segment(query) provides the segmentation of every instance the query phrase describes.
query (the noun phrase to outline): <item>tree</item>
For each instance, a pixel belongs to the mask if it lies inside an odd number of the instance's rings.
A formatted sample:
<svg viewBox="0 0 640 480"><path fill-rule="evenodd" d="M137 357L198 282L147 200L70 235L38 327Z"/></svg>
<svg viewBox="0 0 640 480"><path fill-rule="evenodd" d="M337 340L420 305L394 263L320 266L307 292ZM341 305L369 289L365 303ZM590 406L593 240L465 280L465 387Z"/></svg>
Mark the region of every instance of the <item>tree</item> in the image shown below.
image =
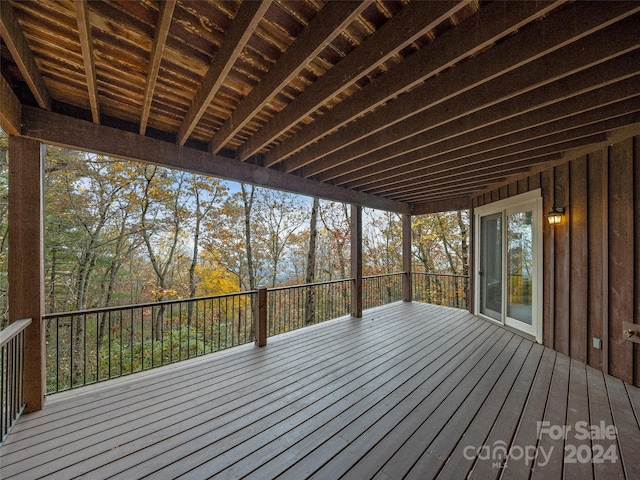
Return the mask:
<svg viewBox="0 0 640 480"><path fill-rule="evenodd" d="M367 220L363 226L363 255L366 261L364 266L366 274L387 274L400 271L402 263L402 226L401 219L398 214L368 209L364 209L364 218Z"/></svg>
<svg viewBox="0 0 640 480"><path fill-rule="evenodd" d="M186 215L182 193L182 187L185 180L185 172L180 172L176 174L164 169L160 170L158 166L146 166L141 170L142 195L139 199L141 233L148 253L148 257L156 277L156 285L152 287L152 292L157 302L175 294L175 290L170 288L168 275L173 265L173 261L181 231L181 227ZM160 307L154 320L154 334L156 340L162 340L162 335L164 308Z"/></svg>
<svg viewBox="0 0 640 480"><path fill-rule="evenodd" d="M322 237L324 245L321 246L323 255L321 256L324 262L322 270L326 276L326 280L333 280L337 272L338 278L343 279L347 278L347 265L350 252L350 216L347 204L335 202L322 203L319 213L323 226L323 233ZM337 264L334 263L334 259L337 259Z"/></svg>
<svg viewBox="0 0 640 480"><path fill-rule="evenodd" d="M253 257L252 238L251 233L251 216L253 208L255 195L255 188L252 184L249 188L243 183L241 186L242 200L243 204L244 222L245 247L248 277L249 281L249 289L252 290L256 289L255 273Z"/></svg>
<svg viewBox="0 0 640 480"><path fill-rule="evenodd" d="M309 226L309 243L306 268L305 283L310 284L315 281L316 249L318 211L320 206L318 197L314 197L311 212L311 216ZM309 325L314 323L315 319L315 300L314 290L308 287L307 292L306 305L305 324Z"/></svg>
<svg viewBox="0 0 640 480"><path fill-rule="evenodd" d="M259 204L258 213L253 220L264 233L263 240L267 262L267 268L270 272L270 286L275 287L277 283L281 265L285 257L286 250L293 236L303 223L306 215L306 208L302 208L302 197L275 190L259 189L258 204Z"/></svg>

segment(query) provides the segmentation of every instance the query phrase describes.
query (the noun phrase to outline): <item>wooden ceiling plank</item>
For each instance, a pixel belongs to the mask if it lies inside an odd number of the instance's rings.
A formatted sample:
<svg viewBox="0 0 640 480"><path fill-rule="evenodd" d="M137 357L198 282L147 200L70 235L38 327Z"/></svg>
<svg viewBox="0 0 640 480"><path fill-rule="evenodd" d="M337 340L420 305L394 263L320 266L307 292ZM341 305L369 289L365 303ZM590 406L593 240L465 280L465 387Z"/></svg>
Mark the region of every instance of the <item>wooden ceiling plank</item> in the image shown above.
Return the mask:
<svg viewBox="0 0 640 480"><path fill-rule="evenodd" d="M157 21L148 69L140 125L140 134L144 135L146 131L156 84L167 38L177 0L161 0L159 8L158 21Z"/></svg>
<svg viewBox="0 0 640 480"><path fill-rule="evenodd" d="M470 189L484 188L489 184L500 182L508 176L516 174L523 174L530 171L530 166L519 166L512 169L506 168L500 172L492 172L480 175L459 178L445 183L435 184L431 186L427 189L423 189L402 195L390 195L389 198L398 199L402 199L408 203L413 204L422 202L428 199L439 199L441 195L463 192L468 193ZM555 162L562 158L562 154L559 153L531 159L529 164L534 165Z"/></svg>
<svg viewBox="0 0 640 480"><path fill-rule="evenodd" d="M351 124L348 129L323 139L287 160L294 162L297 155L312 159L324 158L311 164L298 174L305 177L312 176L385 146L394 143L461 116L522 93L554 80L560 75L569 75L573 70L587 67L590 63L607 57L626 48L637 48L638 16L626 19L612 25L612 21L636 11L640 11L640 4L614 9L597 1L582 5L603 10L597 19L585 14L573 19L576 12L568 8L542 22L517 35L511 37L487 51L436 77L377 110L375 115L369 115ZM625 42L624 46L618 46L616 41Z"/></svg>
<svg viewBox="0 0 640 480"><path fill-rule="evenodd" d="M254 87L227 119L209 143L209 151L213 153L220 151L266 104L283 90L296 75L312 60L316 57L350 24L372 3L368 0L364 2L360 1L351 1L329 2L313 19L300 34L292 45L282 55L275 64L267 73L260 83ZM247 158L239 157L243 162Z"/></svg>
<svg viewBox="0 0 640 480"><path fill-rule="evenodd" d="M498 158L502 156L514 154L534 148L538 148L548 144L552 144L569 138L585 136L597 133L601 133L637 121L637 107L635 111L627 109L625 113L596 122L585 125L578 125L571 130L556 133L511 145L468 156L443 155L433 159L428 163L423 164L421 168L414 170L410 173L405 173L401 175L395 175L395 171L388 172L394 176L388 181L381 179L358 190L372 193L378 190L391 191L404 185L413 184L430 175L441 174L455 168L467 168L474 163L491 158ZM635 98L636 104L640 104L639 98ZM397 171L404 170L400 167Z"/></svg>
<svg viewBox="0 0 640 480"><path fill-rule="evenodd" d="M454 196L445 192L438 192L437 195L428 195L417 197L411 202L412 208L417 208L417 206L426 203L435 202L439 201L443 198L449 198ZM477 191L483 189L490 184L489 180L484 182L477 182L466 186L458 192L457 191L455 196L468 196L472 198L476 195ZM495 180L497 182L503 182L506 177L501 177ZM522 176L525 176L523 172Z"/></svg>
<svg viewBox="0 0 640 480"><path fill-rule="evenodd" d="M600 143L595 145L589 145L570 150L565 152L556 161L539 162L529 168L528 176L538 174L556 166L592 153L633 137L640 135L640 121L633 124L608 132L606 141ZM491 184L476 192L477 195L485 193L509 184L519 179L520 175L514 174L506 177L504 181Z"/></svg>
<svg viewBox="0 0 640 480"><path fill-rule="evenodd" d="M520 73L523 77L508 77L483 86L481 90L469 92L461 96L457 102L441 104L428 111L420 113L410 121L404 121L394 127L386 136L382 133L345 149L351 154L357 150L359 155L354 159L343 162L337 161L338 165L318 175L315 179L323 181L336 178L343 173L348 177L352 171L358 176L378 169L379 164L383 163L387 165L393 162L393 158L505 120L520 117L524 114L606 86L637 75L639 71L640 49L594 66L588 57L582 62L576 59L576 63L565 62L561 65L553 63L538 65L537 61ZM402 130L406 132L410 130L411 136L394 142ZM297 172L300 176L309 177L310 165ZM535 73L536 67L546 67L549 77L540 72ZM530 79L535 89L528 88L524 75ZM578 63L582 63L584 69L575 73ZM337 152L326 157L332 159L341 153ZM377 143L388 140L388 146ZM616 101L615 95L608 103ZM634 48L640 48L639 44L634 44ZM362 153L369 148L373 151Z"/></svg>
<svg viewBox="0 0 640 480"><path fill-rule="evenodd" d="M0 127L9 135L19 136L21 132L21 104L8 83L2 75L0 75Z"/></svg>
<svg viewBox="0 0 640 480"><path fill-rule="evenodd" d="M500 170L504 165L528 161L532 154L538 157L542 154L553 153L560 150L565 150L588 143L598 135L606 136L607 131L632 123L636 115L625 115L568 131L554 134L541 139L537 139L465 158L461 158L448 162L442 162L438 159L438 164L415 173L410 180L389 184L380 184L373 188L359 189L368 193L389 195L406 189L421 188L432 179L440 180L458 175L469 174L480 171Z"/></svg>
<svg viewBox="0 0 640 480"><path fill-rule="evenodd" d="M245 159L258 152L267 145L338 94L354 84L358 79L372 71L391 57L434 28L468 4L468 0L461 1L429 2L413 2L405 7L349 54L305 90L240 147L237 157Z"/></svg>
<svg viewBox="0 0 640 480"><path fill-rule="evenodd" d="M449 211L468 210L472 207L471 198L470 196L454 196L449 198L444 198L440 200L420 203L412 206L412 215L420 215L444 212Z"/></svg>
<svg viewBox="0 0 640 480"><path fill-rule="evenodd" d="M476 54L504 37L546 14L563 2L495 2L480 9L477 13L455 28L447 31L435 40L404 60L401 67L392 69L374 80L293 136L276 145L265 155L264 164L269 167L280 162L330 132L349 123L364 113L378 107L401 93L418 85L429 78L439 74L466 58ZM294 161L284 161L283 170L289 172L310 163L303 154Z"/></svg>
<svg viewBox="0 0 640 480"><path fill-rule="evenodd" d="M87 0L75 0L74 3L80 42L85 72L85 76L92 118L94 123L100 123L100 109L98 92L97 87L97 78L93 52L93 45L89 15L89 6Z"/></svg>
<svg viewBox="0 0 640 480"><path fill-rule="evenodd" d="M381 181L388 182L399 176L413 172L434 162L429 158L451 152L462 156L467 152L476 153L491 147L492 143L501 146L520 135L530 135L532 128L542 133L566 130L574 126L576 122L589 123L600 120L606 116L627 113L627 99L635 106L640 89L637 77L633 77L620 82L606 85L602 88L579 95L521 114L501 116L513 110L509 108L495 109L495 116L487 112L472 115L435 129L428 139L422 139L426 146L416 149L408 149L404 154L390 158L379 163L372 158L372 166L354 171L335 179L333 183L353 188L372 184ZM442 131L443 137L437 136ZM509 134L511 138L503 138Z"/></svg>
<svg viewBox="0 0 640 480"><path fill-rule="evenodd" d="M30 48L19 24L12 5L8 2L3 1L0 10L0 34L19 70L29 87L39 106L47 110L51 110L52 100L48 89L42 77Z"/></svg>
<svg viewBox="0 0 640 480"><path fill-rule="evenodd" d="M427 202L439 201L443 196L446 197L462 195L474 196L480 190L484 190L489 185L496 183L502 183L508 177L504 176L505 177L494 177L490 179L479 180L471 182L465 183L464 186L454 192L450 188L449 191L445 189L428 193L414 197L414 198L411 204L412 206L421 204ZM517 176L525 176L527 173L521 173Z"/></svg>
<svg viewBox="0 0 640 480"><path fill-rule="evenodd" d="M191 103L188 111L180 127L176 142L183 146L204 114L251 37L256 27L272 3L268 0L259 1L243 1L229 29L225 34L224 38L215 57Z"/></svg>
<svg viewBox="0 0 640 480"><path fill-rule="evenodd" d="M143 162L235 181L243 182L290 192L401 213L411 213L409 205L351 190L298 177L248 163L171 143L115 128L104 126L31 107L22 106L23 129L22 135L45 143L103 154L124 159Z"/></svg>
<svg viewBox="0 0 640 480"><path fill-rule="evenodd" d="M416 192L432 191L437 188L452 188L461 181L499 174L503 176L506 171L528 168L535 164L538 159L561 154L565 151L584 146L596 144L606 140L608 134L604 132L563 142L495 159L490 158L482 162L475 162L466 167L461 167L433 175L433 174L421 178L421 182L417 183L406 184L390 191L380 192L376 195L382 195L399 199L408 198Z"/></svg>

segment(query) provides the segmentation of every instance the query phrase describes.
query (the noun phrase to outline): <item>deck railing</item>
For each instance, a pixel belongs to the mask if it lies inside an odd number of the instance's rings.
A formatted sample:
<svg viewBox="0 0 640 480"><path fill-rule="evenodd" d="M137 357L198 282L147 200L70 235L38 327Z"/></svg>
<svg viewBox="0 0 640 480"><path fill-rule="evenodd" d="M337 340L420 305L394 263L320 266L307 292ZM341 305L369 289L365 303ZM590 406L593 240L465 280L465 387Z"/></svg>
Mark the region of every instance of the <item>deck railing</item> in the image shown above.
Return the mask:
<svg viewBox="0 0 640 480"><path fill-rule="evenodd" d="M25 407L24 396L24 376L25 332L26 327L31 323L32 319L22 319L14 322L0 332L0 361L2 368L0 383L0 396L1 408L0 417L1 445L4 441Z"/></svg>
<svg viewBox="0 0 640 480"><path fill-rule="evenodd" d="M363 309L367 309L402 300L403 296L402 285L402 277L406 274L402 273L394 273L390 274L384 274L368 276L363 277Z"/></svg>
<svg viewBox="0 0 640 480"><path fill-rule="evenodd" d="M416 272L412 272L412 294L414 300L427 303L464 309L468 309L468 299L469 277L465 275L439 274Z"/></svg>
<svg viewBox="0 0 640 480"><path fill-rule="evenodd" d="M47 393L53 393L149 369L254 341L254 327L257 290L202 298L158 302L136 305L51 314L45 315L47 354ZM266 333L271 336L350 314L352 279L266 289ZM419 301L466 309L468 281L467 276L412 273L413 299ZM363 308L367 309L402 300L404 272L363 277Z"/></svg>
<svg viewBox="0 0 640 480"><path fill-rule="evenodd" d="M136 305L51 314L45 314L47 355L47 392L52 393L145 370L213 352L253 341L253 315L252 306L255 292L237 293L192 299L149 303Z"/></svg>
<svg viewBox="0 0 640 480"><path fill-rule="evenodd" d="M268 335L271 336L349 314L350 309L351 279L340 280L272 288L268 288Z"/></svg>

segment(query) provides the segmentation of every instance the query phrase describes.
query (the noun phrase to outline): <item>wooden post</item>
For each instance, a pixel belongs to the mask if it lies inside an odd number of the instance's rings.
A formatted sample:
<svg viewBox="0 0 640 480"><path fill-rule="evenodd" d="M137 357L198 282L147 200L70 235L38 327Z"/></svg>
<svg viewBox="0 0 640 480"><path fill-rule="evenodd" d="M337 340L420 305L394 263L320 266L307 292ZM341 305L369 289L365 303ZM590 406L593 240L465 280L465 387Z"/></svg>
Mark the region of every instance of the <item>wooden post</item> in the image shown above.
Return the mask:
<svg viewBox="0 0 640 480"><path fill-rule="evenodd" d="M44 147L37 141L21 137L10 136L8 145L9 163L9 197L8 201L9 219L8 267L9 293L9 318L11 322L24 318L31 318L32 322L25 332L25 366L24 395L26 404L25 413L43 409L46 390L45 333L42 318L45 310L44 303L44 243L43 239L44 225Z"/></svg>
<svg viewBox="0 0 640 480"><path fill-rule="evenodd" d="M257 296L255 306L255 312L254 316L255 326L255 345L259 347L267 346L267 314L268 310L267 305L267 287L259 287L257 290Z"/></svg>
<svg viewBox="0 0 640 480"><path fill-rule="evenodd" d="M353 280L351 295L351 316L358 318L362 317L363 305L362 278L362 207L357 205L351 205L351 276Z"/></svg>
<svg viewBox="0 0 640 480"><path fill-rule="evenodd" d="M403 276L403 302L412 302L412 254L411 250L412 244L411 215L404 214L402 217L402 258L404 275Z"/></svg>

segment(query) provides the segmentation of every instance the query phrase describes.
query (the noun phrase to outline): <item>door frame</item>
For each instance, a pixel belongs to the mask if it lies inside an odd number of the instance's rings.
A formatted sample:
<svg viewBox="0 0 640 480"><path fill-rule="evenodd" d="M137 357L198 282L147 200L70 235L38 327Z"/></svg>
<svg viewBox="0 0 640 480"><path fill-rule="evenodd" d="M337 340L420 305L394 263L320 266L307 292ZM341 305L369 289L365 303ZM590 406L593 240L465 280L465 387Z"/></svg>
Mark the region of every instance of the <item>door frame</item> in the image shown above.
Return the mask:
<svg viewBox="0 0 640 480"><path fill-rule="evenodd" d="M506 326L507 303L508 299L506 275L507 263L507 231L506 212L515 208L527 206L532 210L533 248L533 263L534 271L532 281L533 294L532 299L532 328L528 330L518 330L535 338L538 343L542 343L543 281L543 202L541 188L532 191L478 207L474 209L474 268L473 272L474 278L474 314L490 321ZM480 313L480 273L481 231L481 217L499 213L503 214L503 230L502 275L503 279L502 286L502 320L499 321Z"/></svg>

